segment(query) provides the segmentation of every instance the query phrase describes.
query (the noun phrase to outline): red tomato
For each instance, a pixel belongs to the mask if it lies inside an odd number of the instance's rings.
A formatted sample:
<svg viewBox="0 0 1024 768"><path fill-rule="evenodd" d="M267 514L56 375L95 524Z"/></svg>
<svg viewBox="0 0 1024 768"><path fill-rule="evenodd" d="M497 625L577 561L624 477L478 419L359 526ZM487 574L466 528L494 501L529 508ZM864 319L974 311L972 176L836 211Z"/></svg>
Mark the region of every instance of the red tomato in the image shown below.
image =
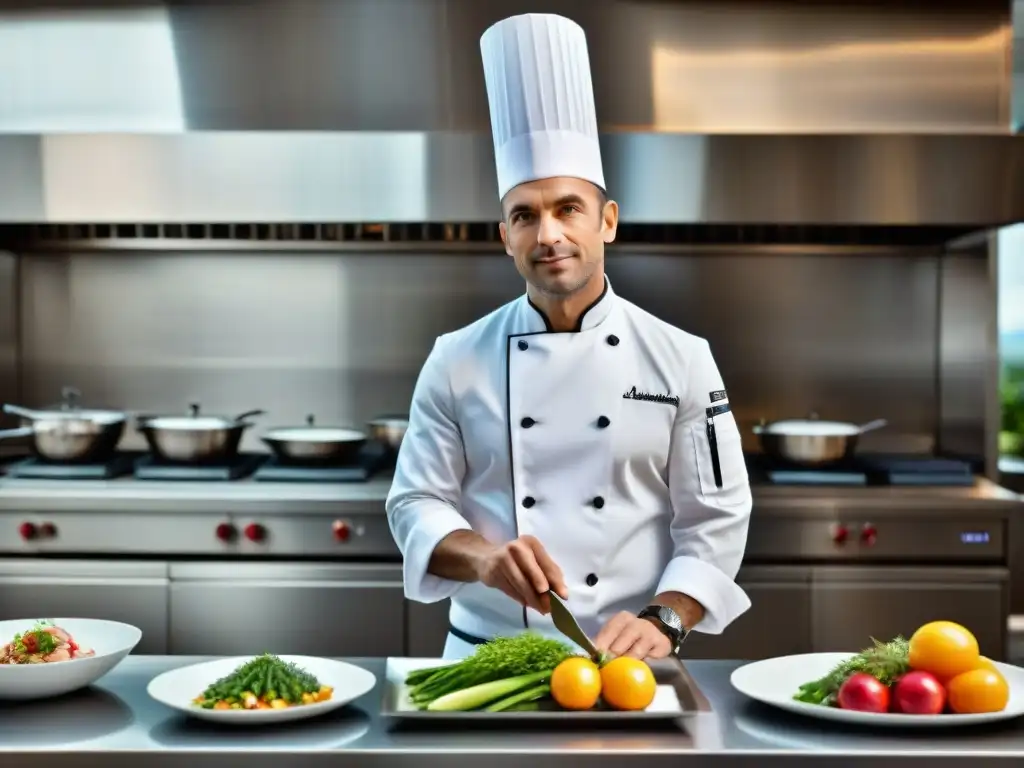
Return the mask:
<svg viewBox="0 0 1024 768"><path fill-rule="evenodd" d="M900 678L894 686L892 693L894 711L906 714L919 715L937 715L942 713L945 706L947 694L945 688L934 675L923 671L912 671Z"/></svg>
<svg viewBox="0 0 1024 768"><path fill-rule="evenodd" d="M838 693L839 708L856 711L879 713L885 713L889 711L890 701L890 692L888 687L869 674L863 673L855 673L843 683Z"/></svg>

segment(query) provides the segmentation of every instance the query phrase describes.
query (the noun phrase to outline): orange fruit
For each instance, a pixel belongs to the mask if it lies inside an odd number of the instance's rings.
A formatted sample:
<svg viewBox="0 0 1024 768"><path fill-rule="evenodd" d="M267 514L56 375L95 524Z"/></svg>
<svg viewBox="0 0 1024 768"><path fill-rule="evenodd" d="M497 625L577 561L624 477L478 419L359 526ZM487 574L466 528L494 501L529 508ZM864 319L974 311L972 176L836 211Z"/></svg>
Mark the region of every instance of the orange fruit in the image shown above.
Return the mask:
<svg viewBox="0 0 1024 768"><path fill-rule="evenodd" d="M960 625L947 621L935 621L920 627L910 639L908 661L912 669L929 672L941 680L948 680L960 674L977 669L980 657L978 642L971 632Z"/></svg>
<svg viewBox="0 0 1024 768"><path fill-rule="evenodd" d="M572 657L561 662L553 671L550 682L551 694L556 703L564 709L573 710L585 710L593 708L599 700L602 690L602 681L600 671L595 663L589 659L581 657Z"/></svg>
<svg viewBox="0 0 1024 768"><path fill-rule="evenodd" d="M998 669L992 661L986 657L980 655L976 669L985 669L1001 675Z"/></svg>
<svg viewBox="0 0 1024 768"><path fill-rule="evenodd" d="M1003 711L1009 700L1009 687L1002 675L995 671L987 669L976 669L956 676L947 683L948 703L953 712L959 714L977 714Z"/></svg>
<svg viewBox="0 0 1024 768"><path fill-rule="evenodd" d="M650 668L644 661L626 657L618 657L604 665L600 671L602 686L602 696L605 702L614 709L629 711L637 711L646 709L654 699L657 686L654 676Z"/></svg>

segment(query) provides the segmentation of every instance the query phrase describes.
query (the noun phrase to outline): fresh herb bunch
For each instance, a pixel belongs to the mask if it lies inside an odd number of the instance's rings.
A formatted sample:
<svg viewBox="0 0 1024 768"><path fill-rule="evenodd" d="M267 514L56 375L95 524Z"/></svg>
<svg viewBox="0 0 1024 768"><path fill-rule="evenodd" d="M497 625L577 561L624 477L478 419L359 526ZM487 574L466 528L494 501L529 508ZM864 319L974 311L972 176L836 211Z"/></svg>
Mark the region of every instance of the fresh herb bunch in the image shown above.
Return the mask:
<svg viewBox="0 0 1024 768"><path fill-rule="evenodd" d="M902 637L897 637L886 644L872 638L873 645L860 653L840 663L825 676L818 680L802 685L794 697L795 700L807 703L834 706L835 697L845 681L854 674L861 672L871 675L888 686L909 670L908 656L909 652L909 642Z"/></svg>
<svg viewBox="0 0 1024 768"><path fill-rule="evenodd" d="M300 702L304 693L314 694L321 690L321 684L314 676L292 663L285 662L276 656L269 654L264 654L245 663L228 675L211 684L202 694L201 699L205 708L212 708L217 701L240 699L245 692L270 700L279 698L289 703Z"/></svg>
<svg viewBox="0 0 1024 768"><path fill-rule="evenodd" d="M477 647L473 655L461 661L438 667L414 671L407 676L406 683L410 701L423 710L444 696L496 681L520 678L536 686L543 685L547 676L563 660L577 654L566 644L529 631L515 636L497 638Z"/></svg>
<svg viewBox="0 0 1024 768"><path fill-rule="evenodd" d="M53 626L52 622L40 620L29 630L23 633L16 634L13 640L13 647L15 652L21 654L49 654L56 650L60 642L58 638L46 630Z"/></svg>

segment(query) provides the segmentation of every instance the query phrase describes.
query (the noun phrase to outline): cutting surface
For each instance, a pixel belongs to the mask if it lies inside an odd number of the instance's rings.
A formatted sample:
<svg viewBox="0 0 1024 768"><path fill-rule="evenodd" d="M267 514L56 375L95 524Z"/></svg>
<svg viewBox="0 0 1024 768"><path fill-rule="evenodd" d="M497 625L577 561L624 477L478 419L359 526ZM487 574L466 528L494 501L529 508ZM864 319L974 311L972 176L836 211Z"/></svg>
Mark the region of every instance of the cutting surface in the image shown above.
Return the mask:
<svg viewBox="0 0 1024 768"><path fill-rule="evenodd" d="M151 700L144 691L150 679L168 669L205 660L199 657L158 657L132 656L90 690L61 700L27 705L0 704L0 764L17 768L59 765L63 768L129 766L201 768L243 765L253 768L288 765L465 766L486 764L490 768L529 764L531 768L547 768L574 756L600 766L629 765L676 765L685 756L687 766L767 766L784 765L889 766L912 762L930 765L974 765L979 759L1024 761L1024 720L991 727L924 732L850 729L785 715L745 700L730 688L728 677L739 661L692 661L686 666L715 710L712 714L694 716L684 728L607 728L580 732L566 728L442 729L435 726L389 730L379 717L381 685L346 709L319 719L272 729L225 729L191 720ZM384 660L362 659L355 662L383 678Z"/></svg>

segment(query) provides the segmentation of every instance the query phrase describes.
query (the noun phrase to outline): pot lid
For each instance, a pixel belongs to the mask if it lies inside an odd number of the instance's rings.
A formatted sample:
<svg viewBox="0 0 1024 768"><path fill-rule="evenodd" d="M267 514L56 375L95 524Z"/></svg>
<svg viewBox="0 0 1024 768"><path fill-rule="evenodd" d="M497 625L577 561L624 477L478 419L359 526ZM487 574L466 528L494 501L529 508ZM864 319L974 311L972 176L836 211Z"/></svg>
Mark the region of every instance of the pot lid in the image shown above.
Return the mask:
<svg viewBox="0 0 1024 768"><path fill-rule="evenodd" d="M367 436L358 430L338 427L306 427L281 428L269 431L264 437L271 440L286 442L338 442L353 442L366 440Z"/></svg>
<svg viewBox="0 0 1024 768"><path fill-rule="evenodd" d="M320 427L315 425L315 417L312 413L306 416L306 426L280 427L269 430L263 437L269 440L287 442L338 442L336 443L362 441L367 439L366 433L350 428L331 426Z"/></svg>
<svg viewBox="0 0 1024 768"><path fill-rule="evenodd" d="M214 430L246 425L245 420L251 417L263 414L263 410L251 410L233 417L210 415L200 415L200 406L196 404L190 404L191 415L162 415L141 417L142 425L148 428L167 430Z"/></svg>
<svg viewBox="0 0 1024 768"><path fill-rule="evenodd" d="M818 436L852 436L860 433L861 429L858 425L846 422L825 421L814 419L792 419L769 423L758 430L763 433L813 437Z"/></svg>

